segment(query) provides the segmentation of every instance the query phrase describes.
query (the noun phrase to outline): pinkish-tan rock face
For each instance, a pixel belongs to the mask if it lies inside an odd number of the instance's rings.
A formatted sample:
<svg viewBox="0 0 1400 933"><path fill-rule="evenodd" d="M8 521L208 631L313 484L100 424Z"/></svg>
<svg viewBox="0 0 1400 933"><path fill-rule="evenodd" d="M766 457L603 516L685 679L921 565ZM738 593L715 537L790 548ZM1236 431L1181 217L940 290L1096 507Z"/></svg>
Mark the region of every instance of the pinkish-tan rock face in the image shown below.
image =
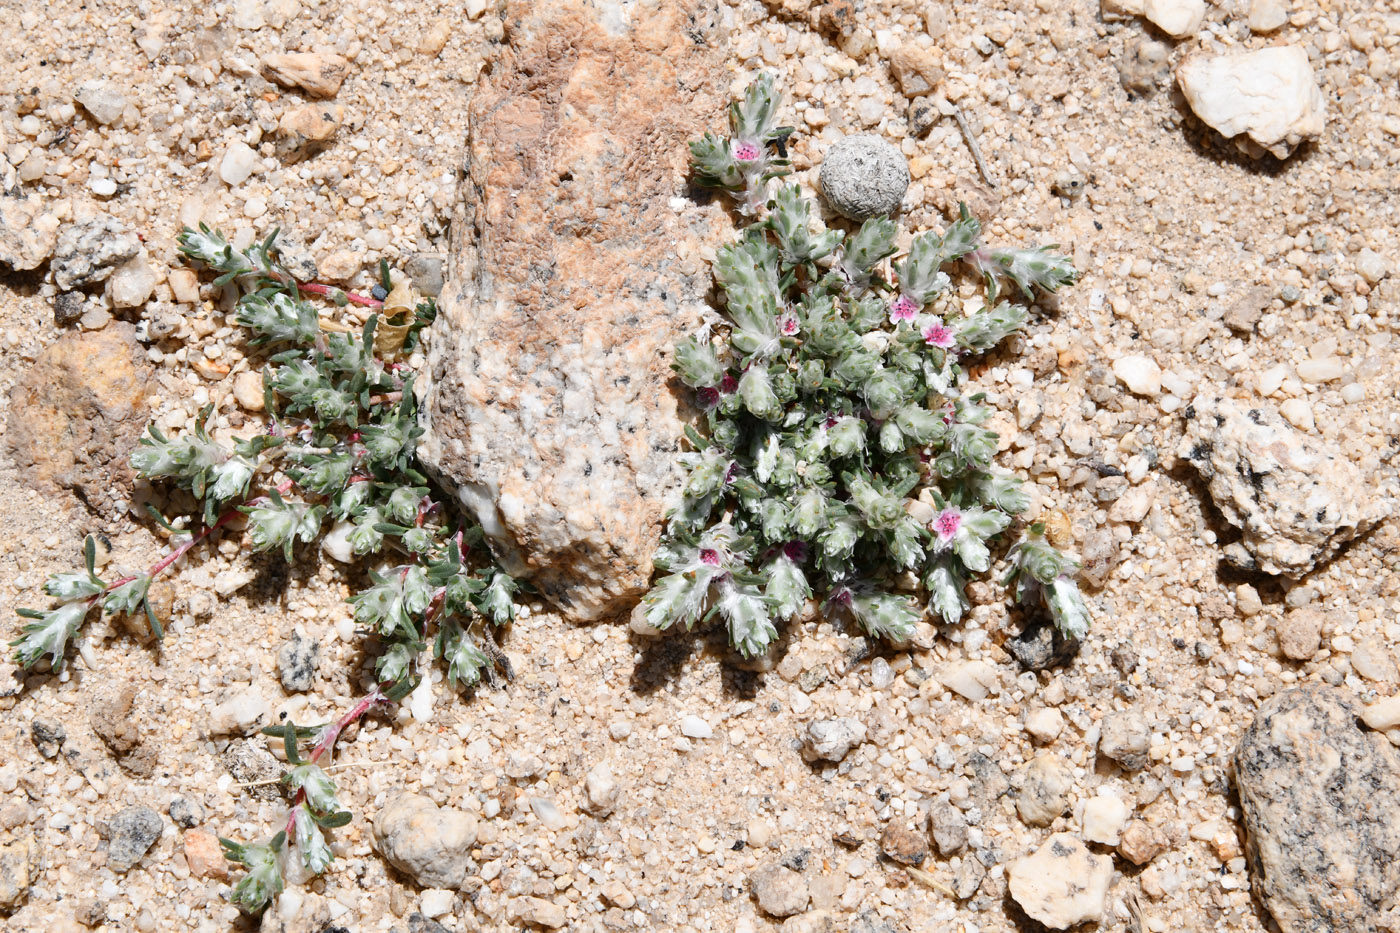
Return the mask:
<svg viewBox="0 0 1400 933"><path fill-rule="evenodd" d="M674 462L685 402L670 367L671 346L705 316L711 274L699 250L733 232L720 207L675 200L686 193L687 140L721 127L728 96L717 15L706 0L668 0L626 8L566 0L511 6L507 47L478 87L472 105L468 161L441 310L432 335L423 459L481 522L508 571L531 578L543 595L575 620L597 619L628 609L647 588L667 495L679 479Z"/></svg>

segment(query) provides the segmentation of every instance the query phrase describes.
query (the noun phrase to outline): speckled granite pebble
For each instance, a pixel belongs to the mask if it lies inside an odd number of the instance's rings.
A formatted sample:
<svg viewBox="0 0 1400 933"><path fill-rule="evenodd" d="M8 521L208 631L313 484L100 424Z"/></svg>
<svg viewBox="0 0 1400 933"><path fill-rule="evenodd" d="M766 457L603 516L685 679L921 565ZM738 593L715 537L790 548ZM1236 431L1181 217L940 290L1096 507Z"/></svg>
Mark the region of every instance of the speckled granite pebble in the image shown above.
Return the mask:
<svg viewBox="0 0 1400 933"><path fill-rule="evenodd" d="M1372 499L1372 484L1362 470L1334 449L1322 445L1292 427L1266 407L1252 407L1235 400L1202 393L1187 410L1187 424L1179 455L1190 461L1206 481L1212 499L1227 521L1243 530L1243 539L1225 548L1226 558L1239 566L1268 573L1296 576L1306 573L1391 511L1385 499Z"/></svg>
<svg viewBox="0 0 1400 933"><path fill-rule="evenodd" d="M1254 888L1284 933L1321 933L1344 930L1356 933L1378 930L1377 921L1400 885L1400 769L1400 755L1381 735L1364 730L1359 723L1360 707L1347 692L1321 687L1308 687L1281 692L1263 705L1241 740L1234 758L1237 785L1248 835L1246 849Z"/></svg>

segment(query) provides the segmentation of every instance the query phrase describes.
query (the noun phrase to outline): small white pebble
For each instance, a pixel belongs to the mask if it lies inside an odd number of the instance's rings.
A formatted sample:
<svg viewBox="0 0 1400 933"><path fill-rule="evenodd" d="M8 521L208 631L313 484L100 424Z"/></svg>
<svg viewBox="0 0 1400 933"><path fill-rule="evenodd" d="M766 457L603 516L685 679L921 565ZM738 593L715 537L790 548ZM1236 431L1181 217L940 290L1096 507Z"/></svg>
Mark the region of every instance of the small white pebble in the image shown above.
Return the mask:
<svg viewBox="0 0 1400 933"><path fill-rule="evenodd" d="M1134 394L1149 396L1155 396L1160 393L1162 385L1162 371L1156 362L1146 356L1133 354L1121 357L1113 362L1112 368L1115 375Z"/></svg>
<svg viewBox="0 0 1400 933"><path fill-rule="evenodd" d="M430 918L438 918L451 912L456 892L444 889L429 889L422 892L420 899L420 912Z"/></svg>
<svg viewBox="0 0 1400 933"><path fill-rule="evenodd" d="M680 730L684 736L694 739L707 739L713 736L713 730L709 723L698 716L692 714L684 717L680 724Z"/></svg>
<svg viewBox="0 0 1400 933"><path fill-rule="evenodd" d="M1309 359L1299 364L1297 368L1298 376L1305 382L1313 384L1328 382L1341 378L1345 373L1344 367L1341 359L1335 356L1329 356L1319 359Z"/></svg>
<svg viewBox="0 0 1400 933"><path fill-rule="evenodd" d="M1285 400L1280 407L1280 411L1286 420L1300 430L1311 431L1316 426L1312 409L1306 400L1299 398Z"/></svg>

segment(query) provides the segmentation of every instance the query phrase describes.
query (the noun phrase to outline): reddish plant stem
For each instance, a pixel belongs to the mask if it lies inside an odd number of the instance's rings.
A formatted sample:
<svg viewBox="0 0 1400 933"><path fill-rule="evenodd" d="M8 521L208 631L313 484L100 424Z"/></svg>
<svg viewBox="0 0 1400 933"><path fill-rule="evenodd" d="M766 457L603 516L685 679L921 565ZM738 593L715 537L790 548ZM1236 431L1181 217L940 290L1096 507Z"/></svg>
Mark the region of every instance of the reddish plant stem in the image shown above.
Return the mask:
<svg viewBox="0 0 1400 933"><path fill-rule="evenodd" d="M361 295L331 286L318 283L298 283L298 289L332 299L338 294L343 294L348 301L354 304L369 307L378 308L383 306L383 302L374 298Z"/></svg>
<svg viewBox="0 0 1400 933"><path fill-rule="evenodd" d="M362 698L345 714L331 726L310 753L309 761L314 763L324 754L330 751L335 742L343 731L377 705L387 702L387 698L377 686L374 690Z"/></svg>
<svg viewBox="0 0 1400 933"><path fill-rule="evenodd" d="M320 741L313 748L307 761L314 764L323 755L329 752L343 731L377 705L388 701L377 685L374 690L361 699L346 713L327 729ZM289 838L294 836L296 810L304 804L306 795L304 788L299 788L294 798L287 818L286 831Z"/></svg>
<svg viewBox="0 0 1400 933"><path fill-rule="evenodd" d="M237 516L239 512L236 506L224 512L215 522L197 534L193 535L148 569L145 574L153 579L176 562L194 547ZM89 602L95 602L114 590L136 579L136 574L119 579L108 586L103 592L91 598ZM279 484L276 488L279 494L284 494L292 488L295 482L289 479Z"/></svg>

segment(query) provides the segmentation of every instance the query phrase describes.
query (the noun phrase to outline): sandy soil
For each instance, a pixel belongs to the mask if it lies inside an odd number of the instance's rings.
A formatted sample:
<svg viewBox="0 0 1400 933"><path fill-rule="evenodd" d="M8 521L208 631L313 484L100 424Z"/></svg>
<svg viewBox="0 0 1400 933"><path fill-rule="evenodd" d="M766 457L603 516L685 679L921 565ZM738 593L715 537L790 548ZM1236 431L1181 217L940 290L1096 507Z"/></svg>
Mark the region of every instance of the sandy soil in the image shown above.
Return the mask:
<svg viewBox="0 0 1400 933"><path fill-rule="evenodd" d="M1395 527L1383 525L1299 584L1239 574L1222 564L1219 545L1231 535L1176 451L1182 409L1201 384L1290 408L1293 422L1376 468L1374 496L1394 494L1396 274L1370 285L1355 269L1364 248L1397 263L1400 15L1357 0L1294 3L1291 21L1270 38L1249 35L1239 1L1211 6L1203 32L1171 49L1290 42L1307 48L1328 102L1326 133L1285 162L1248 160L1190 115L1163 67L1155 94L1130 96L1120 79L1142 41L1163 38L1138 19L1106 25L1090 0L934 5L868 0L842 47L782 11L751 3L732 9L735 85L759 68L775 69L795 111L797 166L808 168L832 138L849 131L877 132L902 145L914 174L905 222L929 228L961 197L988 218L993 242L1056 241L1071 252L1084 278L977 378L1003 410L1004 464L1035 480L1042 505L1070 516L1075 544L1105 583L1088 591L1096 627L1071 665L1039 674L1022 672L1001 645L1016 631L991 584L973 587L978 608L964 628L925 632L914 649L865 657L848 632L818 620L796 629L775 671L742 671L706 638L642 641L622 623L570 628L539 606L506 639L517 677L508 690L438 696L434 720L371 719L341 751L343 798L362 817L338 834L338 865L309 888L334 922L355 932L404 928L421 895L371 850L365 815L402 788L481 814L480 886L438 919L450 930L505 929L511 899L532 894L560 903L575 929L761 930L775 927L749 896L748 877L778 861L801 862L817 908L832 911L839 929L1005 931L1029 924L1006 895L1004 867L1058 828L1077 829L1076 805L1101 792L1123 797L1171 843L1145 870L1119 857L1103 929L1263 931L1266 919L1249 893L1227 760L1259 699L1300 680L1345 683L1362 695L1393 691L1394 663L1375 681L1353 670L1355 651L1389 657L1400 631ZM443 249L470 88L502 25L478 4L301 2L1 2L0 148L64 222L108 212L140 233L161 281L145 309L113 312L134 321L175 313L185 323L148 351L160 374L155 415L177 430L207 401L231 427L243 418L231 389L247 349L213 302L179 303L168 282L179 225L200 219L246 235L280 225L329 273L363 286L381 255L395 263ZM44 867L8 929L194 930L247 929L217 878L192 878L174 823L129 874L110 871L98 825L128 804L165 810L176 796L202 803L207 830L242 839L264 835L282 806L236 784L207 725L212 704L249 684L302 722L343 710L361 690L362 652L349 627L344 579L327 563L250 559L228 538L183 566L167 583L175 625L159 647L104 623L89 632L90 655L61 676L34 675L0 705L0 832L39 836ZM71 565L85 529L108 534L117 563L140 567L160 553L149 522L128 514L94 514L70 496L42 491L0 459L0 632L18 627L10 607L41 604L44 575ZM968 804L974 844L990 871L976 896L959 903L878 856L881 830L942 798ZM259 56L281 50L334 50L354 63L334 102L346 108L345 124L326 151L288 165L271 145L281 113L307 101L258 75ZM954 120L907 139L905 102L880 50L904 42L927 43L944 59L946 92L965 112L999 189L983 184ZM0 396L62 329L53 323L54 284L41 272L0 276ZM1059 755L1074 773L1070 811L1047 830L1022 823L1011 795L983 800L970 760L985 755L1016 785L1031 757ZM122 770L89 724L94 703L129 683L139 688L132 716L159 759L146 779ZM864 719L870 739L839 766L807 766L793 746L807 721L839 715ZM1148 768L1127 773L1096 752L1099 719L1122 708L1139 712L1153 733ZM275 652L296 624L324 644L319 676L309 695L286 695L276 680ZM1303 663L1281 657L1274 630L1290 606L1324 608L1322 647ZM624 788L617 813L600 820L579 811L584 773L606 759ZM1129 394L1109 369L1125 353L1150 355L1166 374L1154 398ZM104 79L126 99L123 116L104 127L72 102L75 87ZM938 675L970 659L996 670L990 696L973 702L945 688ZM29 738L34 716L61 721L77 757L43 760ZM237 141L259 148L258 168L236 186L220 180L223 154ZM1063 713L1063 730L1042 747L1024 730L1024 717L1049 706ZM1225 313L1258 288L1261 317L1251 333L1232 332ZM1141 489L1151 505L1140 522L1109 520L1113 500ZM1296 371L1307 359L1339 358L1340 376L1309 384ZM553 800L566 825L546 829L530 799ZM679 729L687 714L708 720L713 737L689 740ZM949 885L962 864L933 856L923 867ZM210 593L248 578L201 619ZM21 116L16 93L34 88L39 107ZM870 686L879 662L895 672L892 686Z"/></svg>

